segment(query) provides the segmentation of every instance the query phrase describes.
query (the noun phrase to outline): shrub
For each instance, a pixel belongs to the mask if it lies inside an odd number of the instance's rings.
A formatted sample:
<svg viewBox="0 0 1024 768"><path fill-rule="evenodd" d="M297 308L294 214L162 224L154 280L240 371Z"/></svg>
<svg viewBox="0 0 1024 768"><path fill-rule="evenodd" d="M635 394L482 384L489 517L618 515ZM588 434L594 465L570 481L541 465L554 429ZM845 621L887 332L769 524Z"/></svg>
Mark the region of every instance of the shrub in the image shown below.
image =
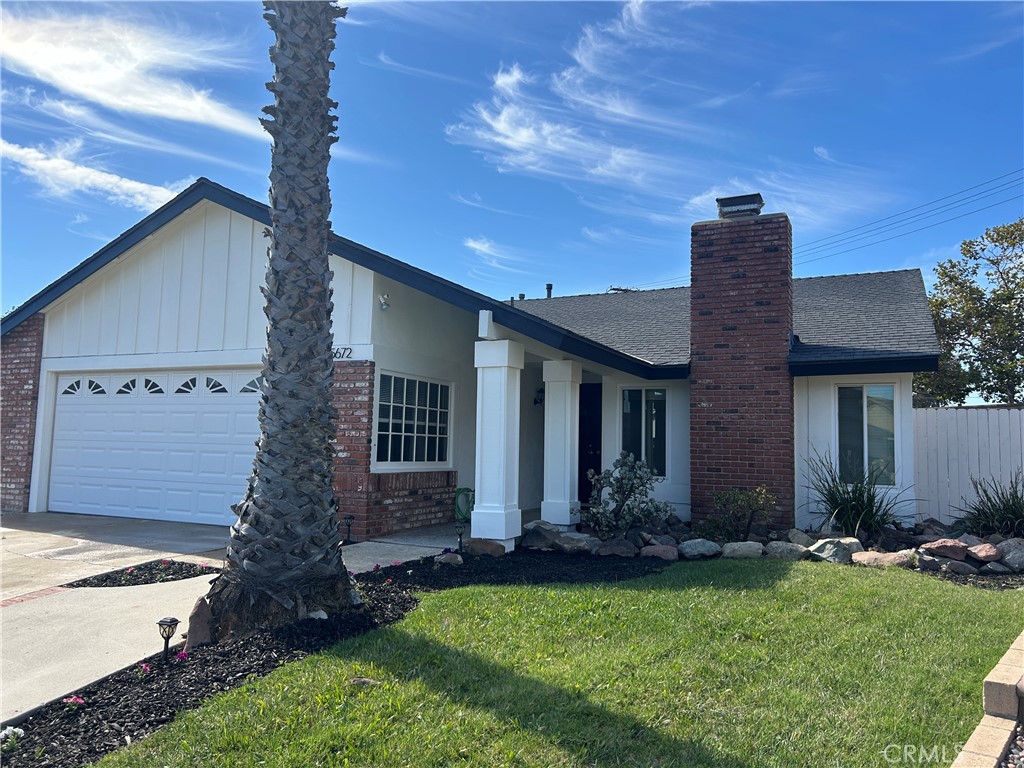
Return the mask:
<svg viewBox="0 0 1024 768"><path fill-rule="evenodd" d="M895 523L897 519L896 509L904 490L897 491L888 486L880 485L879 481L886 468L880 467L871 468L851 482L846 482L827 453L808 462L810 487L817 495L825 510L826 520L834 528L838 527L845 535L854 536L861 532L873 537L881 533L882 529Z"/></svg>
<svg viewBox="0 0 1024 768"><path fill-rule="evenodd" d="M696 525L695 532L706 538L722 541L747 541L752 526L756 519L766 524L777 500L768 490L766 486L762 485L752 490L736 488L714 495L714 515Z"/></svg>
<svg viewBox="0 0 1024 768"><path fill-rule="evenodd" d="M652 495L655 483L660 481L643 461L638 460L630 453L622 452L613 464L613 468L599 473L589 470L588 478L593 485L590 506L581 509L581 522L589 526L603 539L636 527L663 521L672 511L670 503L653 500Z"/></svg>
<svg viewBox="0 0 1024 768"><path fill-rule="evenodd" d="M1024 537L1024 470L1018 470L1012 477L1007 486L1001 486L994 480L980 480L972 477L971 481L978 498L970 503L963 499L964 507L955 507L963 514L954 527L977 536L986 536L997 533L1009 537Z"/></svg>

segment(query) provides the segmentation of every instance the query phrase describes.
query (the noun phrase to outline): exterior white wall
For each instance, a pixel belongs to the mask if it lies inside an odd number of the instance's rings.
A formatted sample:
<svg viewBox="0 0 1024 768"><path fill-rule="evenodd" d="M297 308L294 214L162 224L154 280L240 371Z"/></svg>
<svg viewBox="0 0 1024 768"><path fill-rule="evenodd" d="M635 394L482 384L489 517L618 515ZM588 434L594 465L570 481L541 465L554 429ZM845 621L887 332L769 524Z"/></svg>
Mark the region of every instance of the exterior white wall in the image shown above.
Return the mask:
<svg viewBox="0 0 1024 768"><path fill-rule="evenodd" d="M370 295L372 320L371 339L377 377L377 390L381 371L429 379L451 384L450 443L450 462L444 467L456 470L460 486L473 486L475 470L476 372L474 365L474 345L477 339L477 316L409 287L375 274ZM426 471L439 466L412 464L377 466L374 447L372 471ZM380 309L377 296L388 294L390 307L386 310ZM342 341L336 337L335 346L342 345Z"/></svg>
<svg viewBox="0 0 1024 768"><path fill-rule="evenodd" d="M655 485L654 497L659 500L670 502L677 516L684 520L690 520L690 436L689 421L690 391L689 382L685 380L649 381L624 375L605 375L602 384L602 464L604 469L610 469L622 450L622 390L630 388L666 388L667 406L666 478Z"/></svg>
<svg viewBox="0 0 1024 768"><path fill-rule="evenodd" d="M899 513L911 521L915 513L914 437L912 399L912 373L837 376L796 377L794 381L795 415L794 428L795 435L796 523L798 528L818 527L824 520L812 496L807 472L808 462L827 453L834 460L838 453L838 400L837 387L843 385L893 384L894 388L894 411L896 450L896 491L904 491L900 498Z"/></svg>
<svg viewBox="0 0 1024 768"><path fill-rule="evenodd" d="M519 500L521 510L540 509L543 498L544 450L544 411L546 404L534 405L538 389L544 386L541 363L527 363L522 372L521 385L520 433L519 448L520 463L519 486Z"/></svg>

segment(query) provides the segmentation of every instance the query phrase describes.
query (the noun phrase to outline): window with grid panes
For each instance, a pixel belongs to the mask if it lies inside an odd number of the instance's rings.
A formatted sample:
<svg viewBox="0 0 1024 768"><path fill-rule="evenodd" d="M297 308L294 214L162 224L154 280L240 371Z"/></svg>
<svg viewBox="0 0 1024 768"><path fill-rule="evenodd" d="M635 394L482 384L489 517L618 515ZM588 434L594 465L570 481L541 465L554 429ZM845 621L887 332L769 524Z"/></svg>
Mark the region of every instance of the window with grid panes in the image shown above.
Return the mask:
<svg viewBox="0 0 1024 768"><path fill-rule="evenodd" d="M378 463L448 463L449 445L450 385L385 373L381 375L378 401L377 440L376 459Z"/></svg>

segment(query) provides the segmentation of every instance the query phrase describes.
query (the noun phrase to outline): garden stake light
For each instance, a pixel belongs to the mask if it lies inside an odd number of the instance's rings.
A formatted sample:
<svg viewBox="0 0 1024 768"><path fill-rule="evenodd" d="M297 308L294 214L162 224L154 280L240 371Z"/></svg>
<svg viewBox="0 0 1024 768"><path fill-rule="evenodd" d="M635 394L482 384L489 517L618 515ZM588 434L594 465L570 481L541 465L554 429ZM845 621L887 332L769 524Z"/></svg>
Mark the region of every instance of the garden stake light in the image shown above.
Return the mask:
<svg viewBox="0 0 1024 768"><path fill-rule="evenodd" d="M344 518L344 520L346 527L345 543L351 543L351 531L354 520L354 515L350 514Z"/></svg>
<svg viewBox="0 0 1024 768"><path fill-rule="evenodd" d="M169 641L174 635L179 622L178 618L170 617L165 617L157 622L161 636L164 640L163 659L165 663L168 661L168 653Z"/></svg>
<svg viewBox="0 0 1024 768"><path fill-rule="evenodd" d="M465 528L464 524L461 522L457 522L455 526L455 531L458 536L458 553L461 555L463 551L463 536Z"/></svg>

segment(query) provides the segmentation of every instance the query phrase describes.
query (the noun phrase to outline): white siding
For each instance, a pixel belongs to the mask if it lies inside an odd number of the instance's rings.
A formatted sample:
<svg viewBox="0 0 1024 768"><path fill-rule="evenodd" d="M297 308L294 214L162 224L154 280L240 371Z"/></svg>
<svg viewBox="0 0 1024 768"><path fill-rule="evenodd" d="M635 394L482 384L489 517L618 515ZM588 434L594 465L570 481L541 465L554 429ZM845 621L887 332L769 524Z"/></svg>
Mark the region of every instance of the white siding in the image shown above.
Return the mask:
<svg viewBox="0 0 1024 768"><path fill-rule="evenodd" d="M962 514L956 509L976 499L972 478L1006 485L1024 466L1024 408L1007 406L996 408L939 408L915 409L913 415L916 450L916 484L917 514L920 519L933 518L949 523Z"/></svg>
<svg viewBox="0 0 1024 768"><path fill-rule="evenodd" d="M263 279L266 243L261 224L208 202L188 211L47 307L43 356L50 359L248 349L262 349L264 342L263 300L257 288Z"/></svg>
<svg viewBox="0 0 1024 768"><path fill-rule="evenodd" d="M822 518L811 496L807 471L808 463L819 456L829 455L834 459L838 455L837 432L837 387L843 385L894 384L896 448L896 490L904 490L898 512L909 519L914 513L914 436L912 412L912 373L843 376L796 377L794 381L795 413L795 476L796 526L802 528L821 525Z"/></svg>

